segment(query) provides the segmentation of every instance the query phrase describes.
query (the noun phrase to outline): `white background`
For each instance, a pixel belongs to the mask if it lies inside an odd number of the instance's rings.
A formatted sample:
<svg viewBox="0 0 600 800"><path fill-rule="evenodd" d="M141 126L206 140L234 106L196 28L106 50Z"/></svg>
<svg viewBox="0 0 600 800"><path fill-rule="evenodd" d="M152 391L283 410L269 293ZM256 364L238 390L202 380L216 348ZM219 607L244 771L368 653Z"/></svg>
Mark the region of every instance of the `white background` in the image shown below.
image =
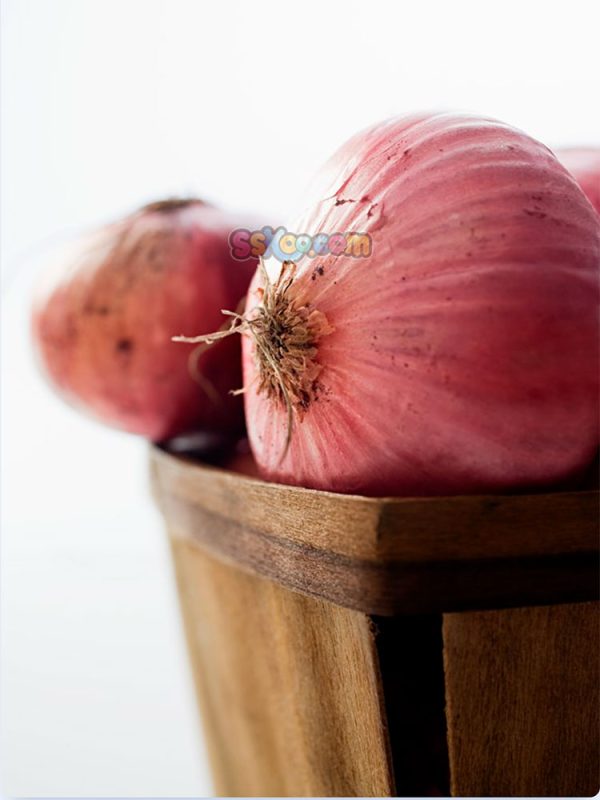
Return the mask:
<svg viewBox="0 0 600 800"><path fill-rule="evenodd" d="M192 192L229 207L256 210L268 224L281 221L319 162L356 129L392 114L423 108L476 110L511 122L551 145L600 142L598 51L599 5L595 2L461 2L382 2L275 2L88 0L4 0L2 32L2 328L2 761L4 794L16 796L177 796L210 794L210 782L198 729L164 534L146 490L145 444L77 417L51 396L34 372L28 343L27 314L31 282L52 248L71 235L157 197Z"/></svg>

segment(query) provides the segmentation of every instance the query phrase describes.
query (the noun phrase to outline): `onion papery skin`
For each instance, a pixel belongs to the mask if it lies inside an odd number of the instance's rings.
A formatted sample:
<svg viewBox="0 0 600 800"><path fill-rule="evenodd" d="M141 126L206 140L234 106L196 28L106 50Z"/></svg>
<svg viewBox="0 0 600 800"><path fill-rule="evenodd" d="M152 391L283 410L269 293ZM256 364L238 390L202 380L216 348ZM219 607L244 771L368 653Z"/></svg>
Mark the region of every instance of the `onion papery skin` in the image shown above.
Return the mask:
<svg viewBox="0 0 600 800"><path fill-rule="evenodd" d="M333 331L320 339L316 358L321 367L320 390L303 414L295 414L291 441L286 451L286 409L259 390L254 338L245 336L243 350L246 420L251 446L261 474L269 480L346 493L407 496L471 493L547 485L580 473L592 460L598 445L597 313L600 234L598 217L577 184L548 148L517 130L496 120L443 112L392 119L356 135L333 156L317 179L319 196L287 230L302 233L361 231L372 235L373 251L369 259L343 256L301 257L292 289L325 316ZM258 270L250 289L245 315L252 316L265 281ZM272 280L282 266L271 258L265 266Z"/></svg>
<svg viewBox="0 0 600 800"><path fill-rule="evenodd" d="M600 215L600 148L596 147L567 148L556 151L557 156L561 162L577 180L581 188L596 210Z"/></svg>
<svg viewBox="0 0 600 800"><path fill-rule="evenodd" d="M192 376L187 360L196 345L172 342L172 336L208 333L222 325L221 308L234 308L245 295L257 260L237 261L232 258L228 242L230 231L247 223L199 200L157 202L80 240L38 288L32 315L33 340L42 369L53 387L67 402L108 425L158 441L189 431L202 430L233 432L244 429L242 400L228 394L242 385L240 341L226 340L210 347L198 357L198 370L213 389L208 392Z"/></svg>

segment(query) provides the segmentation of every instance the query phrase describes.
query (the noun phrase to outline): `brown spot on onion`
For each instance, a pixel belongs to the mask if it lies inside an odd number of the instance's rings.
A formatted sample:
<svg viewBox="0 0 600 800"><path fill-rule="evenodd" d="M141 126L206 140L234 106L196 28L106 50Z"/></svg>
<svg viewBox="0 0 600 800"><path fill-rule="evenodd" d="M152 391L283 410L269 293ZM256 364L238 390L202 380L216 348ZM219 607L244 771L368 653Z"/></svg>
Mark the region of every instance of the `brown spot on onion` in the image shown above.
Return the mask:
<svg viewBox="0 0 600 800"><path fill-rule="evenodd" d="M119 338L115 344L115 350L119 353L127 354L131 352L134 348L134 343L131 339L127 338Z"/></svg>

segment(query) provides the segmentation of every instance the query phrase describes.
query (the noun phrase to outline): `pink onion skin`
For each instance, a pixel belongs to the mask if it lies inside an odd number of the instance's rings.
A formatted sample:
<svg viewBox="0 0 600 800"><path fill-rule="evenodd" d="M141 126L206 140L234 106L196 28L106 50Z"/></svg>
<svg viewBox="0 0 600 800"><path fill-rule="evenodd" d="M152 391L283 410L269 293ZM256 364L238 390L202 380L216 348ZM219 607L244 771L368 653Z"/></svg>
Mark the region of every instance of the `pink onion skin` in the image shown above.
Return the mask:
<svg viewBox="0 0 600 800"><path fill-rule="evenodd" d="M82 240L73 256L37 295L32 316L33 339L41 365L51 384L66 401L108 425L158 441L186 431L206 429L232 432L243 428L243 403L228 393L242 384L240 344L232 339L214 344L199 357L198 368L219 395L216 403L192 377L187 361L195 345L171 342L171 337L181 334L192 336L213 331L223 323L221 308L234 308L245 294L257 260L235 261L230 254L228 235L241 221L200 201L156 203Z"/></svg>
<svg viewBox="0 0 600 800"><path fill-rule="evenodd" d="M600 215L600 148L590 147L586 148L567 148L556 151L557 156L561 162L577 180L581 188L596 210Z"/></svg>
<svg viewBox="0 0 600 800"><path fill-rule="evenodd" d="M250 443L262 476L270 480L333 491L378 496L477 493L552 484L580 473L592 460L598 445L598 269L600 262L600 221L575 181L545 146L500 121L444 112L388 120L355 136L334 155L321 173L321 196L288 230L298 233L365 231L373 237L373 253L369 259L329 256L299 261L294 289L325 315L335 331L318 341L321 391L301 419L295 418L291 442L285 458L286 410L257 389L253 339L245 337L243 351L246 419ZM248 297L247 314L258 303L262 277L257 271ZM272 259L266 264L272 280L281 266Z"/></svg>

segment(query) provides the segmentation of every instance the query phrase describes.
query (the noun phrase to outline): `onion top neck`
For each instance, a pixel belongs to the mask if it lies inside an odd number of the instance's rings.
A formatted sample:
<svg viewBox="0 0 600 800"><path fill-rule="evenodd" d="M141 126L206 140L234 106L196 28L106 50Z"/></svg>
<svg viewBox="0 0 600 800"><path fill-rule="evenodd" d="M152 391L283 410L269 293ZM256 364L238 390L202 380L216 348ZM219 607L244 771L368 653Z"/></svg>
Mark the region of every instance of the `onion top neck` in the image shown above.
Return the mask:
<svg viewBox="0 0 600 800"><path fill-rule="evenodd" d="M181 198L173 197L147 204L140 209L139 213L157 213L167 214L187 208L194 205L206 205L203 201L198 198L188 197Z"/></svg>

